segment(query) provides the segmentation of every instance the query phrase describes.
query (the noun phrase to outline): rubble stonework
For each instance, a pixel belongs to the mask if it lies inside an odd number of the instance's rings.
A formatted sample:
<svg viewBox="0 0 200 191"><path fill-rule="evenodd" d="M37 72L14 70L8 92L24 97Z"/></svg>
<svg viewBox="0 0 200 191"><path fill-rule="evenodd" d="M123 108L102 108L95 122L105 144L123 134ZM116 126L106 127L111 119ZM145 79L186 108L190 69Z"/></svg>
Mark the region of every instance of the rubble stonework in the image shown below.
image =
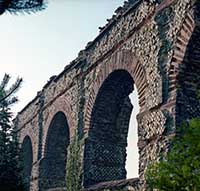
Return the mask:
<svg viewBox="0 0 200 191"><path fill-rule="evenodd" d="M24 139L29 137L29 147L32 146L32 169L27 167L26 175L31 173L30 182L30 190L59 190L76 191L81 190L112 191L146 191L144 176L145 170L149 163L159 159L160 154L167 151L169 144L169 138L174 135L177 126L183 121L191 118L200 116L199 94L200 90L199 68L200 34L200 4L198 0L130 0L125 2L123 7L119 7L105 26L100 28L100 34L81 51L76 59L57 76L53 76L37 95L17 116L15 122L20 142L23 143ZM132 106L128 97L136 86L139 98L140 111L137 117L138 125L139 177L127 181L125 165L128 128ZM30 153L30 149L24 152Z"/></svg>

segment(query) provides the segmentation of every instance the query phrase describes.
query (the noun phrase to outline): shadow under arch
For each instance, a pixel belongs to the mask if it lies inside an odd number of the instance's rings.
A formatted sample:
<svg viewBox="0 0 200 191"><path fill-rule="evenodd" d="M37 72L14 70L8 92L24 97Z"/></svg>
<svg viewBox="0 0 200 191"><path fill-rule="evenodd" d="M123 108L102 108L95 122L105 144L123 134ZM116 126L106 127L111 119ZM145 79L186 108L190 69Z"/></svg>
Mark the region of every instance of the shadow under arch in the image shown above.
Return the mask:
<svg viewBox="0 0 200 191"><path fill-rule="evenodd" d="M40 190L47 190L52 188L65 187L66 185L66 179L65 181L66 173L67 152L67 148L68 146L70 141L69 134L69 128L66 116L63 112L57 112L54 116L50 124L47 135L45 146L44 156L42 160L40 161L39 176L39 186Z"/></svg>
<svg viewBox="0 0 200 191"><path fill-rule="evenodd" d="M101 86L97 94L95 102L93 106L91 115L89 132L85 143L84 162L84 187L88 187L101 182L124 179L126 178L126 168L125 170L126 157L127 137L128 133L130 116L133 108L129 96L134 88L134 81L132 77L128 71L123 69L118 69L110 73Z"/></svg>
<svg viewBox="0 0 200 191"><path fill-rule="evenodd" d="M30 138L27 134L23 140L21 147L22 154L23 168L22 175L23 173L23 180L25 187L26 190L29 191L30 189L30 185L32 169L33 157L32 143Z"/></svg>

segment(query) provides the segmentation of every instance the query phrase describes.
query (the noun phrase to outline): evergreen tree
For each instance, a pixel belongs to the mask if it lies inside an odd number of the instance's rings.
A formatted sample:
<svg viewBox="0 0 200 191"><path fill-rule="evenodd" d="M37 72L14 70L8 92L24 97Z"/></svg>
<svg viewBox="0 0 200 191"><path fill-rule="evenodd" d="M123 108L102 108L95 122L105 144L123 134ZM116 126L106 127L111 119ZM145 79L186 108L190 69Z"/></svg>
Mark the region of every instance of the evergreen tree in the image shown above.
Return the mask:
<svg viewBox="0 0 200 191"><path fill-rule="evenodd" d="M0 85L0 190L3 191L22 191L23 189L22 179L21 174L22 170L20 162L20 151L18 145L17 139L15 135L12 123L12 117L11 108L12 104L16 103L17 101L17 97L15 97L15 93L19 88L22 82L22 79L17 79L15 83L9 88L7 88L8 83L10 79L10 76L6 73Z"/></svg>
<svg viewBox="0 0 200 191"><path fill-rule="evenodd" d="M160 191L200 191L200 119L192 119L189 124L184 125L178 129L177 135L172 142L172 146L167 155L163 157L161 161L150 165L146 173L147 183L150 189L150 190L157 189Z"/></svg>

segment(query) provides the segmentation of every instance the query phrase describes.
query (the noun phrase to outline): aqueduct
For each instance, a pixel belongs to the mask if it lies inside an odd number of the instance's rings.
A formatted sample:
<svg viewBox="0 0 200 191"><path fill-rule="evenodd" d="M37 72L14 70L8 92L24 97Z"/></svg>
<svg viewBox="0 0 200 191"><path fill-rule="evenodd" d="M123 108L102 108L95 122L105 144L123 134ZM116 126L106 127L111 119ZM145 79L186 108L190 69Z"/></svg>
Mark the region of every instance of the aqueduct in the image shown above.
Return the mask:
<svg viewBox="0 0 200 191"><path fill-rule="evenodd" d="M119 191L123 190L140 191L146 190L144 177L145 169L151 161L158 160L161 153L167 151L170 137L174 136L177 127L182 122L191 118L200 116L200 106L197 94L200 90L200 2L196 0L129 0L124 3L123 7L119 7L105 26L101 28L100 34L81 51L76 59L69 64L59 75L51 77L49 81L31 102L19 113L15 120L16 128L26 162L25 174L31 191L58 190L66 189L67 191L90 190L102 191L106 190ZM128 96L134 89L134 84L137 89L139 99L140 111L137 116L138 126L139 172L139 178L126 179L126 155L127 137L130 115L133 107Z"/></svg>

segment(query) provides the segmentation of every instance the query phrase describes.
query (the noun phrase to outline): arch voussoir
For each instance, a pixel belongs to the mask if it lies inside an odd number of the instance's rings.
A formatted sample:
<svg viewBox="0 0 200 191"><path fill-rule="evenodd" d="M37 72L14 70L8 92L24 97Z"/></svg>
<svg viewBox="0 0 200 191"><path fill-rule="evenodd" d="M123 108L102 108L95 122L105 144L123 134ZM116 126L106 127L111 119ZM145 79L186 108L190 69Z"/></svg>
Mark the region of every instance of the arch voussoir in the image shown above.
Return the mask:
<svg viewBox="0 0 200 191"><path fill-rule="evenodd" d="M108 76L111 73L116 70L122 69L128 71L132 77L136 86L139 91L139 102L141 110L145 110L145 91L148 86L146 78L145 70L138 60L131 51L123 50L122 51L118 51L109 58L106 62L101 64L100 69L98 73L95 81L89 93L89 98L86 103L85 118L85 123L84 132L87 133L89 129L92 107L94 104L97 94L98 91L104 81Z"/></svg>

